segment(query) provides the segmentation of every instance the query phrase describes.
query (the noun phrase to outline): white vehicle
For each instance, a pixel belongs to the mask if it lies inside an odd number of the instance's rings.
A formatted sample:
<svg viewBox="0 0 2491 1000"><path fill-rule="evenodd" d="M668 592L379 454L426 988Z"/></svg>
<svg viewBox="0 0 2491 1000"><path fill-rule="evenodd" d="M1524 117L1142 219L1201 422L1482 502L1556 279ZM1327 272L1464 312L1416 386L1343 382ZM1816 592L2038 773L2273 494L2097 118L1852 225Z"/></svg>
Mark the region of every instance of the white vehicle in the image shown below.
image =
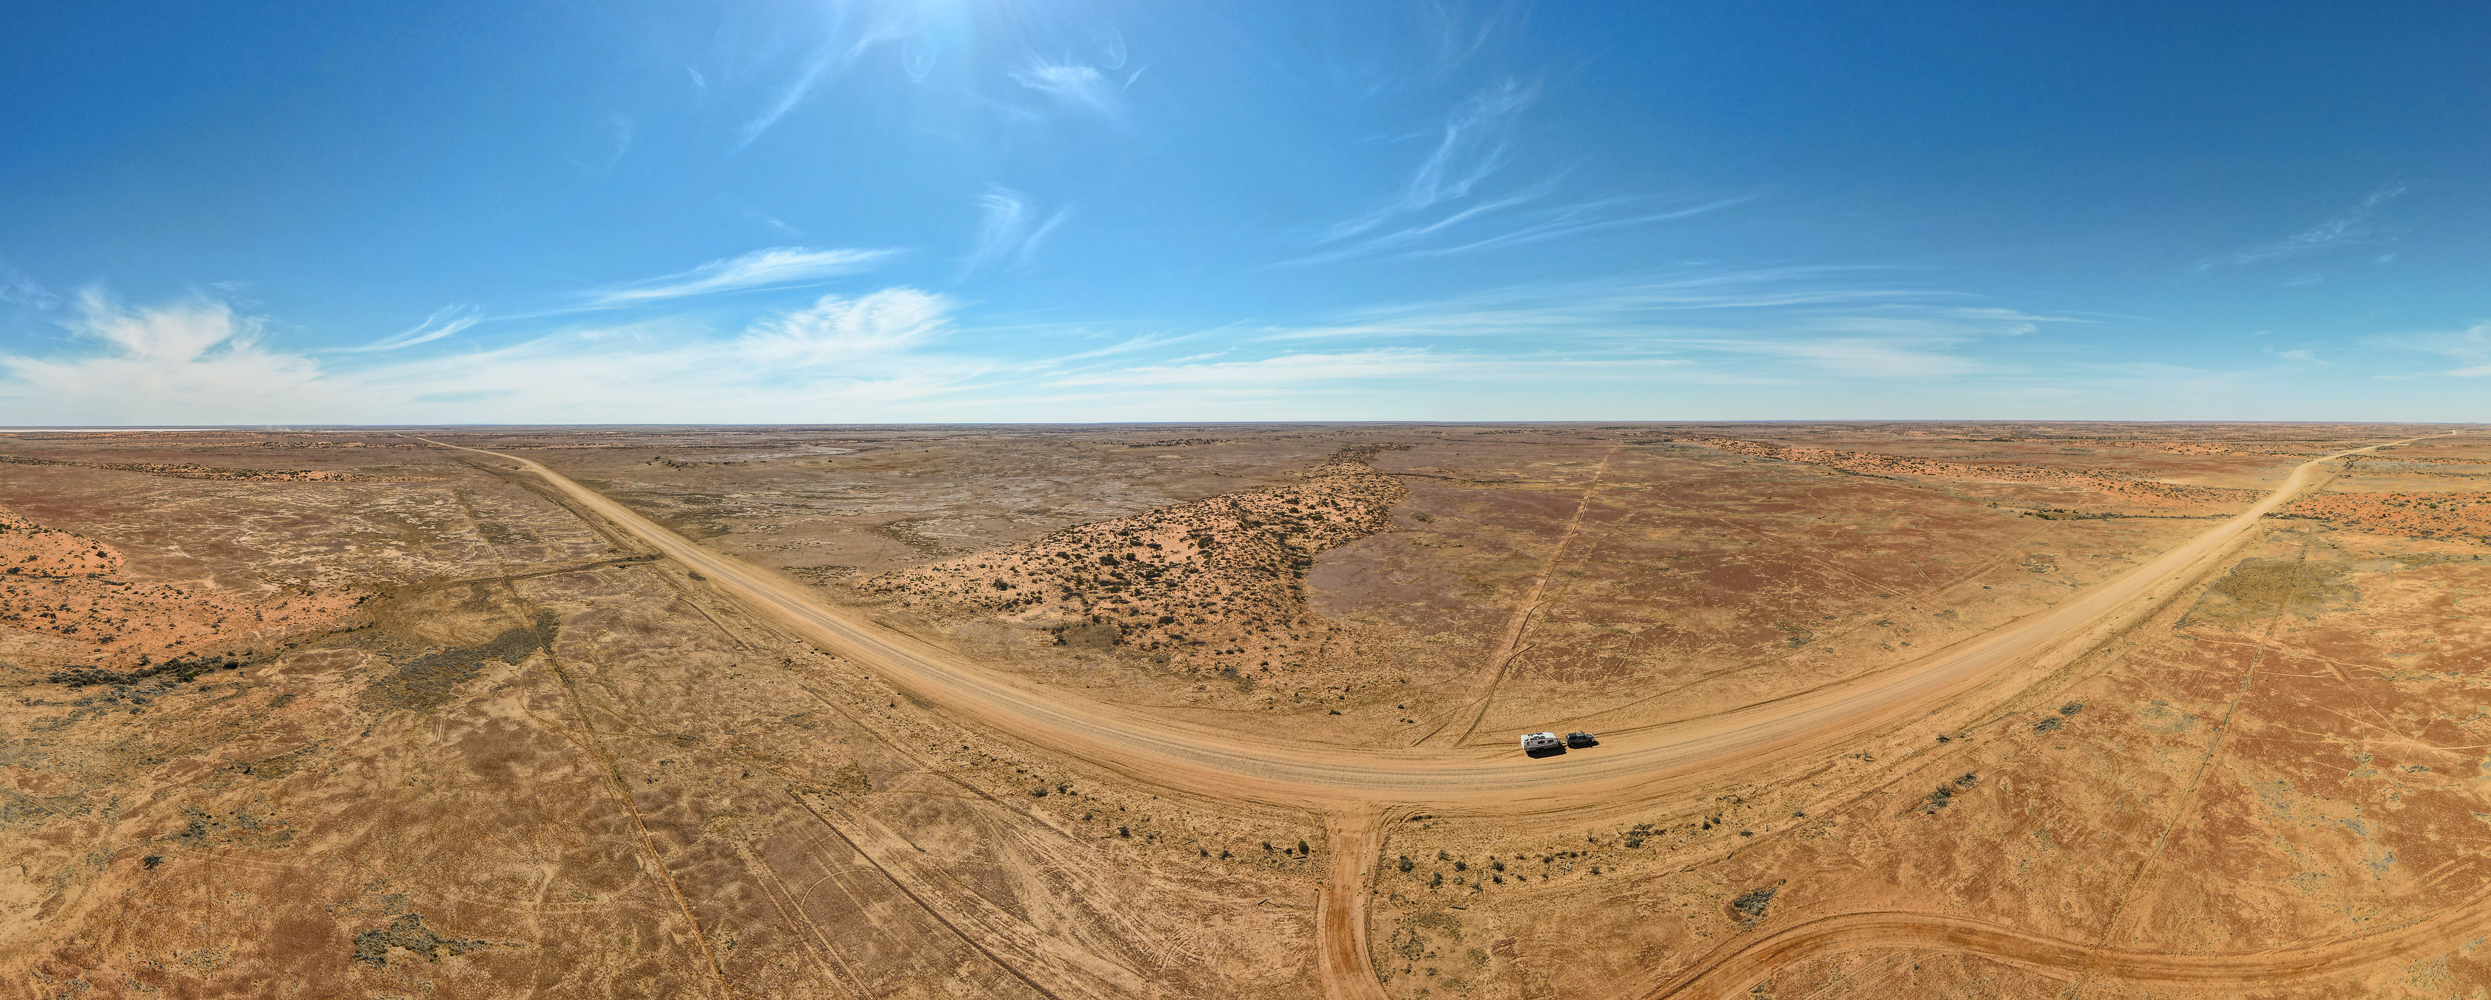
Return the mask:
<svg viewBox="0 0 2491 1000"><path fill-rule="evenodd" d="M1565 745L1563 740L1554 732L1539 732L1520 736L1520 746L1528 753L1552 750L1563 750Z"/></svg>

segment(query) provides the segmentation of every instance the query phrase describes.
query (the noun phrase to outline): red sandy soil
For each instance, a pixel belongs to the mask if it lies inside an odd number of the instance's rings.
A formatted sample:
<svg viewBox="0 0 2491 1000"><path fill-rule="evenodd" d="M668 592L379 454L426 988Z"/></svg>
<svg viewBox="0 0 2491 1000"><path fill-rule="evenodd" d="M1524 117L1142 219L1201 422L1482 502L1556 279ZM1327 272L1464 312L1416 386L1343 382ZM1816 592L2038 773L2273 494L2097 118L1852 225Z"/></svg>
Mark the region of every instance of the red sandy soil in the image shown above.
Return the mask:
<svg viewBox="0 0 2491 1000"><path fill-rule="evenodd" d="M72 532L43 527L4 509L0 509L0 562L6 565L0 572L13 576L63 577L107 573L120 567L124 561L120 553L101 543Z"/></svg>
<svg viewBox="0 0 2491 1000"><path fill-rule="evenodd" d="M1806 447L1710 436L1695 436L1676 439L1737 454L1826 467L1859 474L1917 476L1944 479L2074 486L2096 491L2130 506L2142 508L2193 507L2209 503L2241 503L2255 500L2260 494L2254 491L2191 486L2155 481L2108 469L2072 469L2022 465L1973 464L1864 452ZM2173 454L2230 454L2230 449L2194 450L2158 448Z"/></svg>
<svg viewBox="0 0 2491 1000"><path fill-rule="evenodd" d="M362 476L330 470L272 470L224 468L195 464L61 462L10 455L0 455L0 463L27 465L65 465L74 467L115 470L176 478L255 482L302 482L325 481L354 482L397 481L389 477Z"/></svg>
<svg viewBox="0 0 2491 1000"><path fill-rule="evenodd" d="M1367 465L1380 447L1345 449L1305 474L1301 484L1244 490L1059 531L1008 548L872 577L859 590L938 602L951 611L990 609L1018 622L1054 623L1060 646L1089 642L1162 652L1192 672L1269 673L1315 657L1337 629L1310 614L1300 582L1315 556L1385 528L1391 507L1409 494L1404 486Z"/></svg>
<svg viewBox="0 0 2491 1000"><path fill-rule="evenodd" d="M2166 454L2181 455L2225 455L2242 453L2241 449L2220 443L2169 441L2105 441L2095 443L2108 447L2159 451Z"/></svg>
<svg viewBox="0 0 2491 1000"><path fill-rule="evenodd" d="M262 594L222 589L204 582L134 583L113 576L126 562L118 550L75 533L44 527L0 509L0 564L7 567L0 579L0 637L42 641L57 656L117 668L144 667L156 661L208 655L223 650L261 651L297 637L325 633L351 624L367 593L294 591Z"/></svg>
<svg viewBox="0 0 2491 1000"><path fill-rule="evenodd" d="M18 435L46 466L15 469L0 522L0 707L0 999L65 995L1471 998L2483 996L2491 987L2484 885L2486 588L2482 437L2435 437L2377 460L2300 460L2440 428L2188 429L1974 426L925 429L584 430L439 436L543 457L573 480L378 435ZM2349 489L2393 460L2440 471L2442 492L2315 493L2142 590L2146 566L2176 566L2244 485ZM938 685L805 627L809 605L878 598L819 610L924 646ZM2012 634L2062 637L1892 703L1853 698ZM1214 712L1166 695L1212 673L1279 695L1290 711ZM1508 734L1576 718L1604 745L1526 760ZM2100 493L2120 515L2022 519L2023 501L2071 486ZM328 481L164 479L252 465L315 467ZM1406 735L1438 719L1487 720L1479 741L1412 745ZM1831 722L1781 741L1758 728L1810 704ZM1343 692L1300 707L1288 691L1330 671ZM1681 744L1704 764L1654 766ZM1045 656L1087 672L1015 669ZM1322 786L1310 807L1272 790Z"/></svg>
<svg viewBox="0 0 2491 1000"><path fill-rule="evenodd" d="M2491 544L2491 493L2399 492L2395 493L2335 493L2315 495L2297 501L2285 509L2290 514L2327 520L2360 530L2420 539L2470 540Z"/></svg>

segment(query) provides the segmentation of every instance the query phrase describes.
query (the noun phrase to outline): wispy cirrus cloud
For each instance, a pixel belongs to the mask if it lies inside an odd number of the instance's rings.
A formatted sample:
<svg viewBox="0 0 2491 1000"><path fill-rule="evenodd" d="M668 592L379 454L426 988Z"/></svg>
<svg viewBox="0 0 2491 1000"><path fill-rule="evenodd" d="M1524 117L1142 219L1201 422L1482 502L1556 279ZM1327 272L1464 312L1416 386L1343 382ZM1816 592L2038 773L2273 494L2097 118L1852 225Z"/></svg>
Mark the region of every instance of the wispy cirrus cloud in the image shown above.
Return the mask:
<svg viewBox="0 0 2491 1000"><path fill-rule="evenodd" d="M1449 368L1478 364L1480 359L1466 359L1423 348L1398 347L1343 351L1297 351L1257 358L1232 360L1176 359L1169 362L1065 374L1049 381L1050 386L1140 386L1254 387L1266 389L1275 383L1341 382L1377 378L1408 378L1447 374Z"/></svg>
<svg viewBox="0 0 2491 1000"><path fill-rule="evenodd" d="M781 421L831 422L940 418L944 404L957 406L959 388L985 367L974 360L898 351L880 353L826 350L817 355L787 356L675 320L655 320L617 326L567 329L484 351L443 354L339 375L387 413L413 415L395 419L475 421L480 413L515 422L748 422Z"/></svg>
<svg viewBox="0 0 2491 1000"><path fill-rule="evenodd" d="M1705 214L1754 200L1758 195L1750 194L1708 200L1672 208L1657 208L1620 216L1612 212L1635 205L1641 200L1623 199L1559 206L1527 215L1521 224L1509 230L1453 245L1411 250L1402 256L1443 256L1581 235L1604 230L1681 219Z"/></svg>
<svg viewBox="0 0 2491 1000"><path fill-rule="evenodd" d="M1129 52L1125 36L1111 23L1102 23L1092 27L1089 32L1089 40L1098 53L1102 68L1112 70L1122 68L1128 60Z"/></svg>
<svg viewBox="0 0 2491 1000"><path fill-rule="evenodd" d="M1183 334L1151 333L1132 337L1101 347L1043 358L1022 364L1020 370L1026 372L1040 372L1057 369L1077 369L1081 362L1107 357L1140 353L1178 343L1200 341L1224 330L1209 330Z"/></svg>
<svg viewBox="0 0 2491 1000"><path fill-rule="evenodd" d="M1674 342L1683 348L1697 348L1808 366L1822 373L1838 373L1855 378L1929 378L2002 372L2009 369L1947 349L1960 342L1951 340L1922 340L1887 337L1805 337L1789 339L1731 338L1688 339Z"/></svg>
<svg viewBox="0 0 2491 1000"><path fill-rule="evenodd" d="M769 362L809 366L905 351L929 343L949 330L955 304L941 296L902 286L879 291L857 298L825 295L807 308L774 315L755 322L734 345L742 354Z"/></svg>
<svg viewBox="0 0 2491 1000"><path fill-rule="evenodd" d="M659 316L618 325L577 325L483 351L446 354L361 369L338 376L398 413L491 413L521 420L614 421L680 420L698 422L780 420L834 421L934 417L989 365L981 360L926 351L952 329L953 301L904 286L853 297L827 295L806 306L763 315L734 333L723 333L694 318Z"/></svg>
<svg viewBox="0 0 2491 1000"><path fill-rule="evenodd" d="M898 12L868 12L861 25L850 34L846 4L830 5L830 38L813 50L798 70L778 83L759 111L738 128L734 148L741 151L780 122L824 82L836 76L879 45L902 40L912 33ZM708 82L694 69L694 84L706 92Z"/></svg>
<svg viewBox="0 0 2491 1000"><path fill-rule="evenodd" d="M980 271L999 264L1009 271L1026 268L1042 242L1070 216L1071 206L1065 206L1047 214L1035 199L1021 192L991 184L988 190L977 199L982 215L978 234L971 253L963 262L959 276L963 280Z"/></svg>
<svg viewBox="0 0 2491 1000"><path fill-rule="evenodd" d="M1538 97L1539 84L1509 78L1478 90L1457 105L1433 134L1434 142L1394 199L1327 227L1303 244L1301 252L1267 266L1288 267L1333 263L1357 258L1412 259L1481 252L1588 235L1703 215L1755 199L1753 194L1670 203L1643 197L1559 201L1563 172L1503 193L1488 194L1486 184L1507 166L1515 149L1517 122Z"/></svg>
<svg viewBox="0 0 2491 1000"><path fill-rule="evenodd" d="M592 293L589 305L602 308L633 306L698 295L759 289L799 287L836 277L868 271L900 255L897 249L823 249L803 247L774 247L706 263L692 269Z"/></svg>
<svg viewBox="0 0 2491 1000"><path fill-rule="evenodd" d="M1478 204L1424 224L1383 232L1280 261L1270 266L1285 267L1332 263L1355 258L1408 259L1450 256L1512 247L1693 217L1729 208L1756 199L1754 194L1714 199L1671 207L1654 206L1647 199L1618 199L1520 209L1545 196L1545 190L1535 190ZM1456 230L1462 224L1492 216L1498 226L1490 231Z"/></svg>
<svg viewBox="0 0 2491 1000"><path fill-rule="evenodd" d="M1178 393L1163 397L1176 407L1243 397L1271 398L1280 393L1328 394L1395 383L1429 393L1478 384L1510 385L1522 381L1645 382L1663 376L1708 379L1685 360L1653 355L1571 357L1552 352L1520 357L1485 351L1453 351L1415 347L1381 347L1338 351L1295 351L1258 357L1225 359L1218 355L1063 374L1043 382L1032 390L1076 390L1084 394Z"/></svg>
<svg viewBox="0 0 2491 1000"><path fill-rule="evenodd" d="M481 310L474 306L454 305L437 310L416 326L400 333L365 345L341 350L351 353L391 351L439 340L458 333L473 326L482 319Z"/></svg>
<svg viewBox="0 0 2491 1000"><path fill-rule="evenodd" d="M1329 227L1321 236L1320 243L1332 243L1355 237L1395 219L1468 196L1474 187L1505 165L1509 148L1506 135L1515 121L1537 96L1538 85L1509 78L1478 91L1456 106L1437 133L1434 145L1394 200L1378 208Z"/></svg>
<svg viewBox="0 0 2491 1000"><path fill-rule="evenodd" d="M2491 377L2491 322L2474 324L2462 330L2430 331L2371 337L2364 340L2365 345L2374 348L2411 351L2440 355L2453 361L2459 366L2431 374L2459 377Z"/></svg>
<svg viewBox="0 0 2491 1000"><path fill-rule="evenodd" d="M1507 3L1474 17L1471 12L1455 5L1430 4L1418 11L1422 28L1433 46L1437 73L1448 72L1468 61L1499 33L1511 30L1520 19L1517 5Z"/></svg>
<svg viewBox="0 0 2491 1000"><path fill-rule="evenodd" d="M1892 276L1891 269L1811 266L1748 269L1706 268L1642 278L1518 286L1440 300L1349 311L1330 321L1268 329L1254 339L1282 342L1321 340L1376 344L1438 343L1452 338L1481 344L1478 349L1523 353L1559 348L1589 355L1618 351L1664 354L1762 378L1936 378L2009 371L2017 366L1997 360L1994 344L2063 324L2091 323L2087 318L2037 313L1980 303L1974 295L1871 281Z"/></svg>
<svg viewBox="0 0 2491 1000"><path fill-rule="evenodd" d="M1423 302L1372 306L1340 313L1337 322L1304 325L1266 335L1274 339L1435 336L1538 336L1565 330L1596 337L1622 333L1640 336L1656 331L1722 329L1744 324L1786 329L1858 322L1891 309L1938 310L2000 326L1999 332L2028 332L2030 323L2060 318L2029 316L2018 311L1963 305L1974 296L1926 288L1880 284L1873 279L1890 277L1894 269L1856 266L1803 265L1755 268L1695 267L1672 273L1610 279L1518 285Z"/></svg>
<svg viewBox="0 0 2491 1000"><path fill-rule="evenodd" d="M2373 245L2392 241L2396 235L2380 232L2370 224L2377 208L2409 191L2406 185L2389 185L2373 191L2353 207L2316 225L2283 239L2199 260L2188 268L2191 273L2202 273L2224 268L2238 268L2298 257L2344 245ZM2294 283L2316 283L2316 276L2303 276Z"/></svg>
<svg viewBox="0 0 2491 1000"><path fill-rule="evenodd" d="M59 297L25 275L11 268L0 267L0 304L16 305L38 309L49 309L60 301Z"/></svg>
<svg viewBox="0 0 2491 1000"><path fill-rule="evenodd" d="M1111 120L1121 118L1124 112L1123 90L1141 75L1138 70L1119 79L1095 66L1071 61L1057 62L1033 55L1020 66L1008 71L1009 77L1024 87L1038 92L1067 109L1095 114Z"/></svg>
<svg viewBox="0 0 2491 1000"><path fill-rule="evenodd" d="M715 308L558 328L457 352L346 352L322 362L268 345L268 325L208 296L131 308L97 292L84 297L67 346L51 357L0 357L0 423L204 423L798 421L816 422L999 419L1258 419L1629 415L1648 412L1659 384L1739 413L1770 400L1826 410L1834 392L1859 400L1870 381L1917 380L1915 391L1954 392L2036 380L2038 369L1993 349L2074 318L2030 312L1892 282L1893 269L1791 267L1758 269L1700 268L1636 280L1521 286L1269 326L1140 333L1096 343L1105 331L1048 324L963 327L957 301L906 285L828 296L721 329ZM374 346L427 344L476 314L452 308Z"/></svg>
<svg viewBox="0 0 2491 1000"><path fill-rule="evenodd" d="M899 286L852 298L825 296L808 306L766 315L725 337L694 318L658 317L619 324L570 326L481 350L401 356L357 355L353 364L326 365L306 353L271 347L267 324L214 297L200 296L149 306L126 306L99 290L82 293L63 348L47 358L0 353L0 424L203 424L528 421L888 419L894 414L939 417L938 402L989 369L987 362L925 351L951 329L953 302L940 296ZM460 317L438 314L416 330L443 330Z"/></svg>

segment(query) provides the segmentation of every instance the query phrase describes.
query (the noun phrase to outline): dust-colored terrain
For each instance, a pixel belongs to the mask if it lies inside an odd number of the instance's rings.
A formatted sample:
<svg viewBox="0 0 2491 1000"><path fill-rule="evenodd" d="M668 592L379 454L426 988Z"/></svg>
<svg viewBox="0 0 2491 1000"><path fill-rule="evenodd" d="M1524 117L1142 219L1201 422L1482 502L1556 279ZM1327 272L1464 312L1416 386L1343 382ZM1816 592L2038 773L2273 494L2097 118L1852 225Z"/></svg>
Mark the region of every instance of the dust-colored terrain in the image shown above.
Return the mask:
<svg viewBox="0 0 2491 1000"><path fill-rule="evenodd" d="M1121 646L1192 678L1219 676L1241 696L1256 690L1247 672L1292 678L1326 664L1325 644L1338 630L1310 613L1302 581L1318 555L1386 528L1392 506L1408 496L1407 488L1367 464L1382 447L1370 445L1335 453L1291 485L1250 488L1100 522L1078 525L995 551L881 574L863 582L866 593L930 599L948 611L973 608L996 612L995 620L1022 626L1044 626L1058 646L1101 650Z"/></svg>
<svg viewBox="0 0 2491 1000"><path fill-rule="evenodd" d="M0 685L0 995L1295 996L2466 996L2490 994L2491 709L2484 706L2488 432L2439 426L1972 424L603 429L281 433L17 433L0 442ZM1514 733L1592 728L1602 745L1531 760Z"/></svg>
<svg viewBox="0 0 2491 1000"><path fill-rule="evenodd" d="M0 654L68 665L61 677L105 666L174 672L203 657L258 656L292 638L325 634L348 626L369 594L342 591L325 593L301 587L222 588L208 581L165 581L125 576L126 558L117 550L74 532L45 527L0 509L0 556L8 563L0 587Z"/></svg>

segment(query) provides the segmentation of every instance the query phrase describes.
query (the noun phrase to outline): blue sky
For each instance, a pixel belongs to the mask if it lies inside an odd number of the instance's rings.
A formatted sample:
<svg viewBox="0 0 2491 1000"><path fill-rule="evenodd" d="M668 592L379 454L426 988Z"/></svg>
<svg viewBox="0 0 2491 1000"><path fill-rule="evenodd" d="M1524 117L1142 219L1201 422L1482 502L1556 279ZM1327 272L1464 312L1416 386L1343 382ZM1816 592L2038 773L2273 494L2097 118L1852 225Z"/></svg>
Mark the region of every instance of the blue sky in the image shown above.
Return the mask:
<svg viewBox="0 0 2491 1000"><path fill-rule="evenodd" d="M2484 420L2491 408L2491 9L2440 4L1092 3L1067 0L586 4L45 4L13 12L0 65L0 424L1992 418Z"/></svg>

